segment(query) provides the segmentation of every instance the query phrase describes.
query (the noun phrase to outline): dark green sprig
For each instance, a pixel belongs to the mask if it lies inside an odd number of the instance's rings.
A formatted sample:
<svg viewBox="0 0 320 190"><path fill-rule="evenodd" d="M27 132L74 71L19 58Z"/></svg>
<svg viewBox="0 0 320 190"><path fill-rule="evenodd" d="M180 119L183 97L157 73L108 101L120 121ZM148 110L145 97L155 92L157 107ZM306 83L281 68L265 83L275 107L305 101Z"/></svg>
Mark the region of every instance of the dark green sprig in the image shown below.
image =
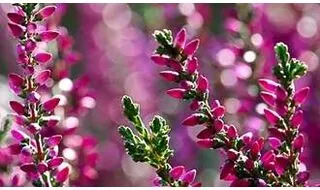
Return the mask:
<svg viewBox="0 0 320 190"><path fill-rule="evenodd" d="M179 55L179 50L173 47L173 42L172 33L170 30L164 29L162 30L155 30L155 33L154 31L153 36L158 43L159 45L155 52L160 55L167 55L173 57L175 57Z"/></svg>
<svg viewBox="0 0 320 190"><path fill-rule="evenodd" d="M11 127L11 120L7 117L3 119L1 123L0 130L0 145L3 142L7 135L7 134L9 131Z"/></svg>

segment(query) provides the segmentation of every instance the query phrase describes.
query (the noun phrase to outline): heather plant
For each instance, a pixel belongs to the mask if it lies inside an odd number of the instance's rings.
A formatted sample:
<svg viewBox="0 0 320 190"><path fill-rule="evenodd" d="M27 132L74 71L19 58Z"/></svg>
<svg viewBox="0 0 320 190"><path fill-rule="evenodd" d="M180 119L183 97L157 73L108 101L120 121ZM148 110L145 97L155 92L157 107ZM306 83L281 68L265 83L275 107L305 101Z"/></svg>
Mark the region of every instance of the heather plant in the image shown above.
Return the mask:
<svg viewBox="0 0 320 190"><path fill-rule="evenodd" d="M50 77L51 71L44 69L46 63L50 62L52 58L52 54L47 52L40 48L40 43L45 44L57 38L59 34L57 31L50 30L46 30L42 23L45 23L47 18L55 12L56 7L51 5L40 8L39 4L30 3L26 4L14 4L15 8L15 12L11 12L7 14L9 21L8 25L12 35L18 39L17 52L18 58L17 60L23 71L22 75L12 73L8 75L10 89L24 102L10 101L10 106L15 113L11 115L14 121L21 129L11 129L12 136L16 139L16 143L10 145L9 148L12 154L19 155L20 161L20 169L25 172L34 186L45 186L49 187L56 186L63 186L68 177L69 171L69 167L58 168L64 161L63 157L58 156L59 152L58 146L62 139L62 135L43 136L43 130L48 127L52 127L57 125L59 121L58 117L54 115L54 109L58 106L60 99L55 97L45 99L39 92L39 88L44 85Z"/></svg>
<svg viewBox="0 0 320 190"><path fill-rule="evenodd" d="M278 42L275 47L276 56L278 63L274 68L273 72L278 82L267 79L260 79L259 84L263 90L261 96L265 103L271 107L264 110L264 115L271 126L269 128L270 136L267 140L263 137L254 137L251 132L239 135L235 126L230 124L226 124L223 120L225 109L218 100L209 101L209 83L206 77L201 74L198 69L198 60L194 55L199 45L198 38L186 44L186 29L181 29L174 39L170 31L165 29L161 31L155 31L154 36L159 45L151 59L157 64L171 69L159 73L167 81L178 83L179 87L168 90L167 94L174 98L191 102L190 109L195 112L182 121L182 125L189 127L203 127L202 131L197 135L197 143L202 147L212 149L218 149L225 153L226 158L220 172L220 180L231 181L230 186L308 186L309 173L299 168L302 163L299 157L303 149L304 137L299 131L303 113L301 106L305 100L310 87L295 90L294 81L306 74L307 68L305 64L297 59L291 58L286 45ZM120 132L125 142L126 149L135 161L148 161L148 156L141 160L136 157L150 149L145 146L133 146L136 138L128 128L121 127ZM134 123L137 129L144 138L148 136L147 130L141 124L141 120L128 115L128 111L138 114L137 104L129 108L125 101L125 115ZM158 147L159 145L151 141L151 146ZM131 147L140 148L135 150Z"/></svg>

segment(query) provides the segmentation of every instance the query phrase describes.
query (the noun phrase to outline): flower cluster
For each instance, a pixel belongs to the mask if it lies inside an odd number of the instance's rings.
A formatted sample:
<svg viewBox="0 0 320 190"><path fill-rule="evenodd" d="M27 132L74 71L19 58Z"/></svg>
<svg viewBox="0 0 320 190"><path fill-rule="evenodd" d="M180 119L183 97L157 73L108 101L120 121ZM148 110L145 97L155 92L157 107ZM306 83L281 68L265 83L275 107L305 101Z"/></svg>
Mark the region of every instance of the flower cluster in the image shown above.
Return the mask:
<svg viewBox="0 0 320 190"><path fill-rule="evenodd" d="M151 58L157 64L169 67L174 70L163 71L159 74L166 80L175 82L179 84L179 88L170 89L166 93L174 98L188 100L192 100L190 107L195 113L185 119L182 124L189 127L201 125L206 127L197 135L198 139L197 143L201 146L207 148L222 149L225 153L227 158L221 170L220 179L228 181L232 181L230 186L301 186L305 185L309 175L306 171L299 171L298 164L300 164L299 153L302 149L303 143L303 137L297 129L302 120L302 110L299 108L305 99L308 92L308 88L304 88L294 93L294 80L302 76L306 73L306 65L295 59L290 58L287 47L283 43L278 43L275 48L279 64L275 66L274 71L275 75L280 83L271 82L270 80L260 80L260 84L264 89L270 91L261 93L262 98L271 106L276 107L276 112L269 109L265 109L265 115L268 121L276 127L268 129L273 132L267 142L263 137L258 138L254 138L251 132L239 136L236 126L226 124L222 119L225 111L224 107L216 100L209 104L209 84L207 79L198 72L198 61L194 54L198 47L199 40L193 40L186 45L186 32L183 28L176 36L173 41L170 30L156 31L154 34L156 41L160 44L155 53ZM270 148L266 148L263 144L269 144Z"/></svg>
<svg viewBox="0 0 320 190"><path fill-rule="evenodd" d="M47 127L53 127L57 125L59 121L58 117L54 115L54 109L58 106L60 99L57 97L50 98L45 100L38 91L38 88L45 84L50 77L52 71L43 69L46 63L50 62L52 58L52 54L46 52L40 48L40 44L45 44L57 38L59 34L57 31L45 30L41 23L54 13L56 7L50 5L39 9L39 4L15 4L15 12L9 13L7 15L10 21L8 25L14 37L18 39L17 51L19 64L23 69L23 76L13 73L9 74L9 85L13 92L23 100L23 104L17 101L10 101L10 106L15 113L12 116L16 124L22 127L18 130L14 129L10 132L17 142L9 146L11 153L20 155L22 162L19 168L25 172L32 181L34 186L62 186L68 177L69 171L69 167L58 168L63 163L64 159L58 156L59 151L58 146L62 139L62 135L57 135L44 137L42 134L43 129Z"/></svg>

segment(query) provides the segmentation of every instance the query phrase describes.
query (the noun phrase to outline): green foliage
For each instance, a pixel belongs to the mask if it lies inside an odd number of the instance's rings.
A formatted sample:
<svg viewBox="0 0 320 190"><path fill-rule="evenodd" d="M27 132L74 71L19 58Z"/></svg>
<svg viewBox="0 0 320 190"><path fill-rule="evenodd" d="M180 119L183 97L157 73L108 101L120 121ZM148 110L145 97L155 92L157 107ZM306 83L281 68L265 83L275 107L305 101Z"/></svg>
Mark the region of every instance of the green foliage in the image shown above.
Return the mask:
<svg viewBox="0 0 320 190"><path fill-rule="evenodd" d="M169 136L170 128L167 123L166 120L159 116L154 116L153 120L149 124L149 129L145 126L141 119L140 114L139 105L133 102L129 96L125 96L122 98L122 102L125 115L137 131L136 135L130 128L126 126L119 126L119 132L124 142L124 145L128 154L130 155L135 162L147 162L153 167L157 169L167 168L167 164L168 160L173 154L173 150L170 149L169 144L170 137Z"/></svg>
<svg viewBox="0 0 320 190"><path fill-rule="evenodd" d="M279 63L275 66L273 70L274 74L277 78L285 87L289 87L292 84L293 80L297 79L301 77L306 74L307 70L308 69L306 64L301 61L298 60L290 57L290 56L287 45L285 45L285 44L281 42L276 44L275 49L276 57Z"/></svg>
<svg viewBox="0 0 320 190"><path fill-rule="evenodd" d="M7 135L7 134L11 127L11 121L10 119L6 117L7 118L4 118L1 124L0 131L0 144L2 143Z"/></svg>
<svg viewBox="0 0 320 190"><path fill-rule="evenodd" d="M171 57L175 57L179 54L179 50L173 47L173 40L172 33L170 30L164 29L162 31L158 30L155 30L154 34L153 32L153 35L155 39L158 43L159 45L157 49L156 48L156 53L162 55L167 55Z"/></svg>

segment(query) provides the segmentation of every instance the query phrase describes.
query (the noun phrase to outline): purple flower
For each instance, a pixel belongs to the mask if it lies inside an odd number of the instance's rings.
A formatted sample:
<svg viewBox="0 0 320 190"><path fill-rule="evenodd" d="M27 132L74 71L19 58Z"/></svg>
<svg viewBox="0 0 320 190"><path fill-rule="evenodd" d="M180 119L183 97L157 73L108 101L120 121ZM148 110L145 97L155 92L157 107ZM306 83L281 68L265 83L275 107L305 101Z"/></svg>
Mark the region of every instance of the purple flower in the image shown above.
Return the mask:
<svg viewBox="0 0 320 190"><path fill-rule="evenodd" d="M25 111L25 109L24 105L23 105L20 103L16 101L11 101L9 102L11 109L12 107L12 110L16 112L16 113L20 115L24 115Z"/></svg>
<svg viewBox="0 0 320 190"><path fill-rule="evenodd" d="M60 99L58 98L52 98L46 101L42 104L43 109L47 112L49 112L53 110L58 106Z"/></svg>
<svg viewBox="0 0 320 190"><path fill-rule="evenodd" d="M186 91L185 89L181 89L177 88L175 89L171 89L167 91L167 94L174 98L178 99L182 99L184 96L186 92Z"/></svg>
<svg viewBox="0 0 320 190"><path fill-rule="evenodd" d="M18 38L23 35L25 31L25 27L22 26L17 24L12 23L8 23L8 25L10 29L13 36Z"/></svg>
<svg viewBox="0 0 320 190"><path fill-rule="evenodd" d="M183 49L185 45L186 41L186 31L184 28L180 30L177 34L174 41L174 47L175 47L179 49Z"/></svg>
<svg viewBox="0 0 320 190"><path fill-rule="evenodd" d="M170 81L177 81L179 78L179 73L172 71L162 71L159 73L165 80Z"/></svg>
<svg viewBox="0 0 320 190"><path fill-rule="evenodd" d="M41 53L37 53L34 58L35 58L36 61L40 63L45 63L49 62L52 58L52 55L49 53L43 52Z"/></svg>
<svg viewBox="0 0 320 190"><path fill-rule="evenodd" d="M7 13L7 18L8 16L9 20L17 24L22 24L24 21L25 17L23 15L16 13Z"/></svg>
<svg viewBox="0 0 320 190"><path fill-rule="evenodd" d="M56 6L50 5L48 6L46 6L39 10L35 15L35 17L39 18L40 19L44 19L50 16L55 12L56 8Z"/></svg>
<svg viewBox="0 0 320 190"><path fill-rule="evenodd" d="M59 33L55 31L46 31L41 33L40 32L39 36L41 40L41 41L48 42L52 41L53 40L59 36Z"/></svg>
<svg viewBox="0 0 320 190"><path fill-rule="evenodd" d="M56 174L56 180L60 183L64 183L67 179L69 175L69 168L67 167L65 167Z"/></svg>
<svg viewBox="0 0 320 190"><path fill-rule="evenodd" d="M200 41L197 39L194 40L188 43L185 47L183 51L184 54L188 56L193 56L194 52L195 53L199 46Z"/></svg>
<svg viewBox="0 0 320 190"><path fill-rule="evenodd" d="M182 175L183 174L185 173L185 169L184 166L177 166L173 168L172 168L169 173L169 174L174 180L178 180Z"/></svg>
<svg viewBox="0 0 320 190"><path fill-rule="evenodd" d="M51 71L49 70L43 70L34 77L35 82L39 84L40 85L46 84L45 83L49 78L51 74Z"/></svg>
<svg viewBox="0 0 320 190"><path fill-rule="evenodd" d="M300 105L301 104L304 102L308 94L310 89L309 87L304 87L306 88L303 88L297 91L294 96L293 98L296 104Z"/></svg>

